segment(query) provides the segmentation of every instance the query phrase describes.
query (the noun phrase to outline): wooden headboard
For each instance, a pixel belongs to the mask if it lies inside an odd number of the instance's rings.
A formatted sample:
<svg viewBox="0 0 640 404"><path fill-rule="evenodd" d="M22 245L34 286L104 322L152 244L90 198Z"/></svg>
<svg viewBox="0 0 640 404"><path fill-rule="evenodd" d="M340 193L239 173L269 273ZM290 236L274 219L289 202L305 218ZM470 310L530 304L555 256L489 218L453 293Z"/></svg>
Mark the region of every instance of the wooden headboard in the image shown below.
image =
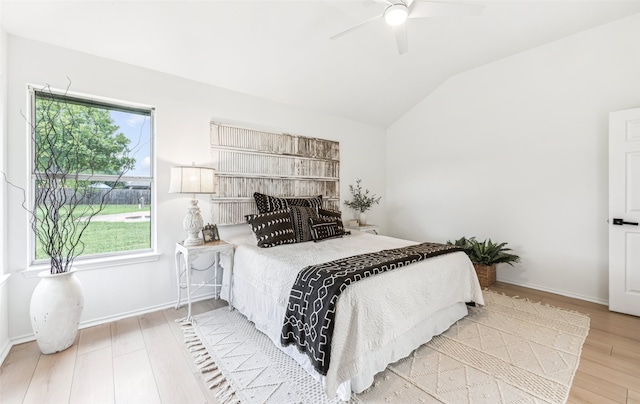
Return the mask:
<svg viewBox="0 0 640 404"><path fill-rule="evenodd" d="M302 197L322 195L324 208L339 210L340 202L340 192L339 177L340 171L339 142L282 133L274 133L238 127L212 122L210 126L213 166L216 170L218 185L217 193L212 198L212 223L223 224L245 223L245 215L257 213L253 193L257 192L280 197Z"/></svg>

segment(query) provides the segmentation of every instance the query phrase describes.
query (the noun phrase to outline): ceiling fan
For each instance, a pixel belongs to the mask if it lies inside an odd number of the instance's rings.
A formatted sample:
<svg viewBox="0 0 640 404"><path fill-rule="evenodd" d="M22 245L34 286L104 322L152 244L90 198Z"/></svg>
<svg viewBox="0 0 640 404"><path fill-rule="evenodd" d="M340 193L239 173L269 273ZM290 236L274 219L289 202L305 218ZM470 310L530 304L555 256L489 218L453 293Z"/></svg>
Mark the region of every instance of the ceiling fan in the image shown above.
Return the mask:
<svg viewBox="0 0 640 404"><path fill-rule="evenodd" d="M335 35L331 36L330 39L337 39L368 24L376 21L382 19L393 29L398 49L400 55L405 54L408 50L407 29L406 27L407 19L449 16L476 16L481 14L484 6L479 4L455 3L425 0L374 0L386 4L386 7L381 14L370 19L362 22Z"/></svg>

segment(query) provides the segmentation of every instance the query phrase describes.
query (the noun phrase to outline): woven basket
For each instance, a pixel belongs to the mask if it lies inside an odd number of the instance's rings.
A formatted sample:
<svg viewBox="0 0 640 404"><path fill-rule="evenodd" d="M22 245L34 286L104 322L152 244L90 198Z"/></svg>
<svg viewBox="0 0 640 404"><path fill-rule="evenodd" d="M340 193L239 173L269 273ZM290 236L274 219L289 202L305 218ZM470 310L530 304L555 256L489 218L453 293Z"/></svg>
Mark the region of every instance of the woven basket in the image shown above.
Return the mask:
<svg viewBox="0 0 640 404"><path fill-rule="evenodd" d="M473 263L479 282L481 287L487 287L491 285L496 282L496 265L494 264L489 266L477 263Z"/></svg>

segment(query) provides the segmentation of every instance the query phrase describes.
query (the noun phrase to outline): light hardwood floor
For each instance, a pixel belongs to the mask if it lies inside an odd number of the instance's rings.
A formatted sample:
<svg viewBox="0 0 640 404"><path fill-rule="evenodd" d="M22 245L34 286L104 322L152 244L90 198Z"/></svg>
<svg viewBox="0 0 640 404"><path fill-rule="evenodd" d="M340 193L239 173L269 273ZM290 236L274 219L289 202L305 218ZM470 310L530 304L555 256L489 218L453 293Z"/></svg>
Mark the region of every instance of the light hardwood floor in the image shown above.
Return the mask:
<svg viewBox="0 0 640 404"><path fill-rule="evenodd" d="M210 403L217 404L213 391L207 388L184 345L180 324L173 321L186 315L185 308L178 310L168 309L81 330L78 340L69 350L53 355L41 355L35 342L14 346L0 369L0 404L24 403L136 403ZM569 399L569 403L615 403L640 404L640 318L609 312L605 306L539 291L497 282L491 289L513 296L525 297L531 300L589 314L591 319L591 327L574 381ZM210 300L193 304L194 314L208 311L224 305L222 301Z"/></svg>

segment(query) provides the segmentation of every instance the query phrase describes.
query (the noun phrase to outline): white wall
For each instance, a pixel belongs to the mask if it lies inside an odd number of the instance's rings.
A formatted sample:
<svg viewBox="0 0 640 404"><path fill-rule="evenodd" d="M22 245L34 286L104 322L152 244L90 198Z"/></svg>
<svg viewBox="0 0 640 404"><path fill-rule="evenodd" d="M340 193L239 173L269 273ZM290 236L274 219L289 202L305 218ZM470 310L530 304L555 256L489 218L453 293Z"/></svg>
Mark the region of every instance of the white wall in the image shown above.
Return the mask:
<svg viewBox="0 0 640 404"><path fill-rule="evenodd" d="M8 326L8 285L7 280L8 274L5 274L6 266L6 255L4 252L6 229L5 220L6 216L5 201L5 192L6 186L3 180L0 184L0 364L8 353L10 345ZM6 122L5 118L6 110L7 79L6 75L7 65L7 36L3 28L0 25L0 170L6 171L5 159L5 144ZM0 16L2 12L2 6L0 2Z"/></svg>
<svg viewBox="0 0 640 404"><path fill-rule="evenodd" d="M82 322L100 321L172 304L176 297L173 263L174 243L184 238L182 223L188 199L167 193L169 167L178 164L206 164L210 161L209 140L209 121L214 120L340 141L341 152L341 199L347 198L347 186L360 176L371 189L381 192L385 189L384 129L308 111L124 64L75 52L20 38L9 36L8 168L11 180L26 188L28 183L25 159L27 155L26 124L19 111L26 111L26 83L64 88L68 76L72 81L72 91L156 106L158 249L162 256L158 262L94 270L81 271L78 275L85 288L85 309ZM27 267L27 215L19 206L21 201L18 193L10 191L8 211L12 237L8 241L8 270L16 273ZM38 279L27 279L18 273L10 278L10 336L18 341L31 333L28 317L29 299ZM377 222L384 210L383 206L372 211L371 220ZM203 217L209 217L204 208ZM205 205L203 197L200 204Z"/></svg>
<svg viewBox="0 0 640 404"><path fill-rule="evenodd" d="M413 239L446 241L464 235L507 242L522 258L522 264L498 269L499 280L604 303L608 298L608 150L608 112L640 106L640 15L636 15L510 57L452 77L387 130L387 201L389 234Z"/></svg>

